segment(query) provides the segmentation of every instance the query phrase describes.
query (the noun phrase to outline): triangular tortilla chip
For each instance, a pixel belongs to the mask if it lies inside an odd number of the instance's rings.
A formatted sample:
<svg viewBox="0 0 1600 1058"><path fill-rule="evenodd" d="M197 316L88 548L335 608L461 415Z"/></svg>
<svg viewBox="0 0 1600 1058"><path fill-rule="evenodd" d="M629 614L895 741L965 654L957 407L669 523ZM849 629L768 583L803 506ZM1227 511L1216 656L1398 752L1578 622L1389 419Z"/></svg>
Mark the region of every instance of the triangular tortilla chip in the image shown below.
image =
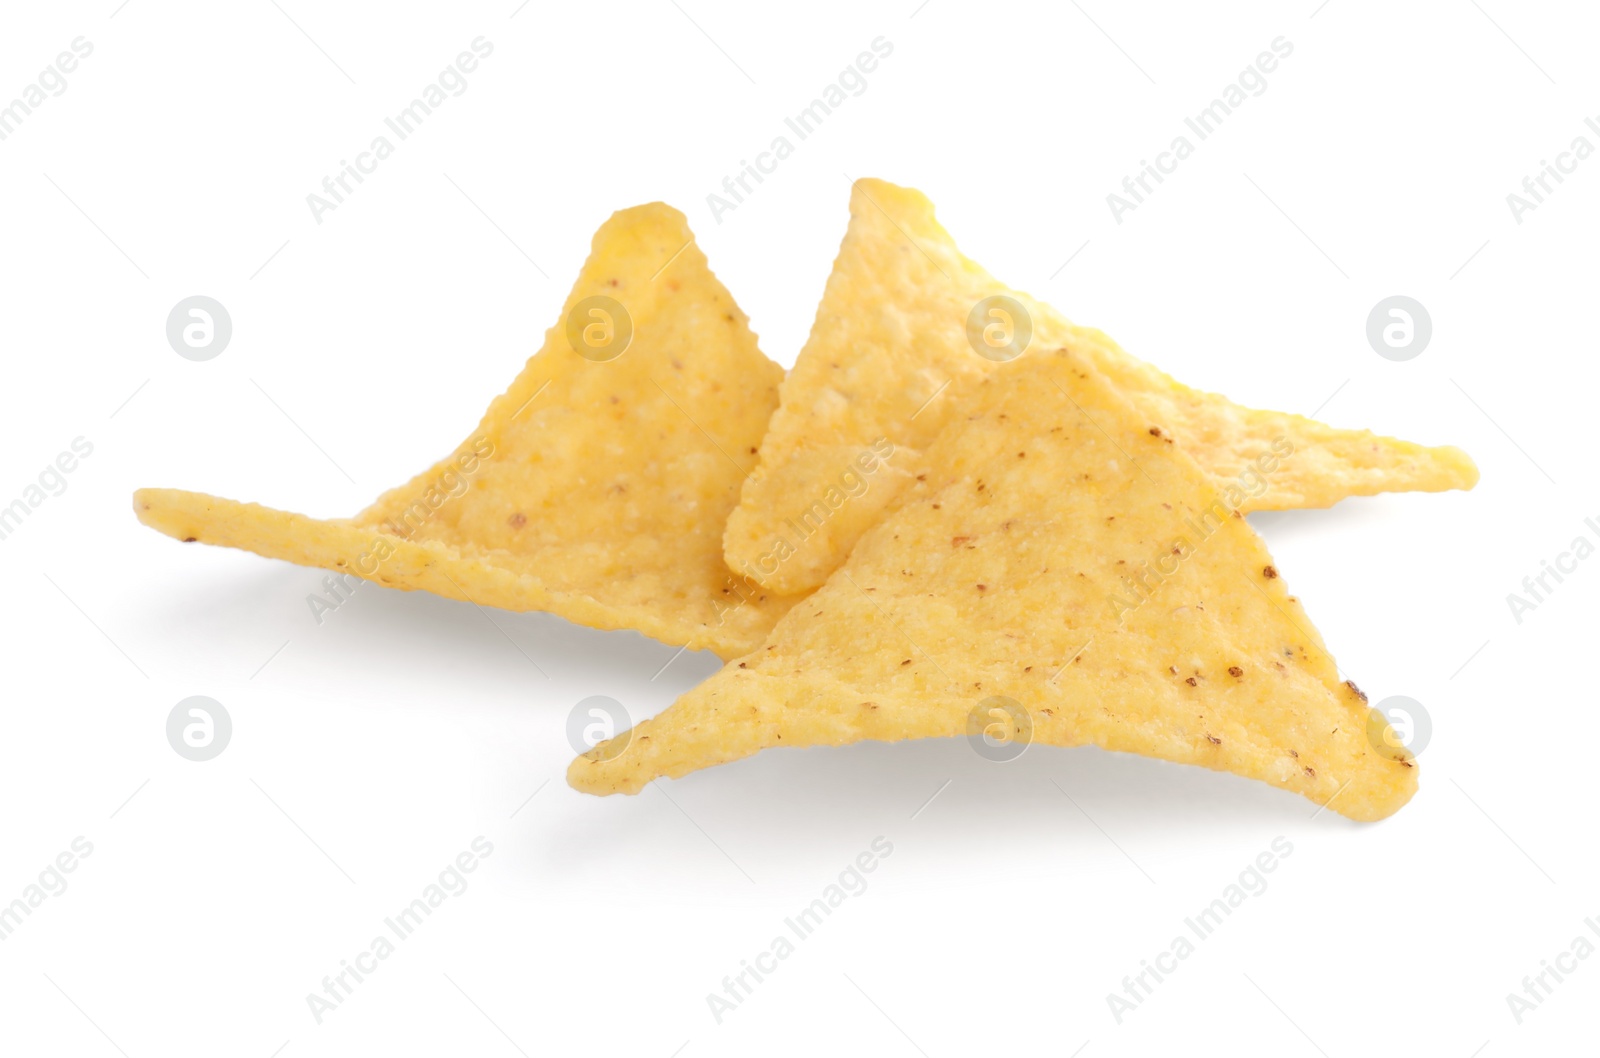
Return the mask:
<svg viewBox="0 0 1600 1058"><path fill-rule="evenodd" d="M1398 490L1469 488L1478 477L1471 460L1456 448L1429 448L1360 431L1335 429L1299 416L1241 407L1220 396L1188 388L1125 353L1098 332L1074 327L1051 308L1003 285L965 256L935 219L932 205L921 193L876 180L860 180L853 187L850 224L807 342L781 389L781 404L761 445L760 458L726 531L729 566L780 592L801 592L819 585L921 470L921 452L943 427L958 396L1015 350L976 352L968 328L999 325L999 339L1020 340L1023 320L980 312L976 323L968 322L978 301L999 295L1020 303L1032 328L1025 355L1063 346L1080 350L1128 395L1147 421L1184 445L1207 471L1230 483L1278 441L1294 451L1245 510L1328 506L1347 496ZM864 491L836 488L859 452L876 442L895 451L886 466L864 477Z"/></svg>
<svg viewBox="0 0 1600 1058"><path fill-rule="evenodd" d="M1417 787L1415 764L1355 685L1345 682L1254 531L1219 498L1214 483L1181 448L1150 432L1143 414L1081 356L1050 350L975 382L954 423L927 451L925 475L898 510L868 532L827 584L779 622L763 647L728 666L657 716L575 760L567 773L572 786L591 793L636 792L656 777L673 777L770 748L963 735L1001 724L1044 745L1093 745L1238 773L1293 791L1357 820L1382 819L1406 803Z"/></svg>
<svg viewBox="0 0 1600 1058"><path fill-rule="evenodd" d="M752 648L793 602L734 577L722 561L721 534L774 406L783 370L760 353L745 315L711 272L681 213L659 203L618 212L595 234L592 253L544 345L453 456L385 495L355 518L322 520L194 493L146 488L135 494L135 511L144 523L179 539L243 548L259 554L513 611L542 610L600 629L632 628L665 642L732 656ZM591 301L611 298L623 311Z"/></svg>

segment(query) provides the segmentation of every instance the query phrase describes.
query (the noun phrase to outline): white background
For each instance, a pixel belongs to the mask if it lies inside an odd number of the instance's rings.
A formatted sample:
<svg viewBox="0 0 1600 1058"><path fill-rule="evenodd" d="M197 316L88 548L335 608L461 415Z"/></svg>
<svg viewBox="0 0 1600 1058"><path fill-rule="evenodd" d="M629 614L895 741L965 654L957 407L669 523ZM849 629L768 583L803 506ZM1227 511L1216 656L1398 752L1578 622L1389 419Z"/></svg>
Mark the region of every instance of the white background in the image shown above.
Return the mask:
<svg viewBox="0 0 1600 1058"><path fill-rule="evenodd" d="M1600 561L1590 560L1517 624L1505 598L1600 515L1592 443L1598 160L1587 161L1518 225L1505 198L1600 115L1595 13L1582 5L1350 0L1299 3L750 5L728 2L374 4L101 2L9 5L0 37L0 102L83 35L94 52L0 147L5 378L0 426L0 505L12 501L79 435L95 451L0 549L6 597L0 902L9 902L81 834L95 850L0 947L0 1051L78 1055L741 1054L1554 1054L1593 1050L1600 958L1587 960L1518 1025L1505 999L1600 916L1591 749L1600 735L1593 664ZM565 787L568 710L596 693L650 716L718 665L641 638L367 586L318 627L305 604L324 574L221 549L183 547L136 524L128 495L139 485L191 487L323 516L348 514L453 448L551 325L599 223L614 209L659 198L679 206L775 360L793 363L845 226L848 175L920 186L977 261L1186 381L1240 400L1471 451L1484 473L1475 492L1352 500L1334 509L1252 517L1345 670L1373 698L1414 697L1432 719L1417 798L1392 820L1363 827L1259 783L1136 758L1035 746L1014 764L989 764L959 740L770 753L621 798L587 798ZM319 1026L305 1001L479 834L495 849L454 897ZM1115 223L1105 199L1280 35L1295 48L1267 82L1138 209ZM315 223L305 199L480 35L494 55L342 205ZM880 35L894 53L745 203L716 222L705 199ZM836 913L719 1025L705 1000L880 835L894 851ZM1280 835L1294 850L1253 897L1119 1025L1106 1001ZM163 334L168 310L193 293L219 298L233 316L232 344L210 363L179 359ZM1363 334L1369 309L1392 293L1418 298L1433 316L1431 345L1405 364L1379 358ZM195 693L224 702L235 731L220 757L194 764L167 745L167 713Z"/></svg>

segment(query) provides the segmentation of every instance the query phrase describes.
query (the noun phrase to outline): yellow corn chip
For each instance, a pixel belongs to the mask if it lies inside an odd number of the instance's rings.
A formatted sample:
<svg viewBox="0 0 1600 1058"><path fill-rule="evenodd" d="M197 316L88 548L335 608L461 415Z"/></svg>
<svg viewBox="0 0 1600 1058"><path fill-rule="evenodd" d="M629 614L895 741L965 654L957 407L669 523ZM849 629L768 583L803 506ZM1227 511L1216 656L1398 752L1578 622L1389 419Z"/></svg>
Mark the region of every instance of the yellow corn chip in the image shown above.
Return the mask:
<svg viewBox="0 0 1600 1058"><path fill-rule="evenodd" d="M514 611L543 610L601 629L632 628L670 644L712 649L727 658L753 648L792 602L731 575L722 559L721 534L776 401L782 369L760 353L746 317L708 267L681 213L659 203L618 212L600 229L561 318L509 389L492 403L475 433L448 458L349 519L322 520L180 490L144 489L134 495L140 521L178 539L235 547L408 590L417 589Z"/></svg>
<svg viewBox="0 0 1600 1058"><path fill-rule="evenodd" d="M924 476L898 510L870 530L825 586L781 620L763 646L686 694L661 714L574 760L567 775L574 788L593 793L636 792L655 777L674 777L771 748L1002 732L1017 740L1067 746L1089 744L1232 772L1294 791L1357 820L1381 819L1404 805L1417 788L1415 764L1355 685L1340 681L1334 662L1274 567L1264 544L1189 455L1149 428L1146 417L1080 354L1052 349L992 373L972 386L953 423L926 452Z"/></svg>
<svg viewBox="0 0 1600 1058"><path fill-rule="evenodd" d="M1220 396L1190 389L1123 352L1098 332L1074 327L1047 306L1006 287L960 253L923 194L879 181L862 179L854 186L849 227L806 345L780 391L781 404L761 445L760 460L727 527L725 550L731 567L780 592L802 592L820 584L922 469L921 451L941 431L959 394L1008 358L1060 347L1079 349L1127 394L1146 421L1186 447L1206 471L1231 482L1277 443L1293 450L1266 490L1247 497L1244 510L1328 506L1347 496L1399 490L1470 488L1478 474L1469 457L1455 448L1428 448L1359 431L1335 429L1299 416L1241 407ZM852 463L874 443L893 454L870 474L853 474Z"/></svg>

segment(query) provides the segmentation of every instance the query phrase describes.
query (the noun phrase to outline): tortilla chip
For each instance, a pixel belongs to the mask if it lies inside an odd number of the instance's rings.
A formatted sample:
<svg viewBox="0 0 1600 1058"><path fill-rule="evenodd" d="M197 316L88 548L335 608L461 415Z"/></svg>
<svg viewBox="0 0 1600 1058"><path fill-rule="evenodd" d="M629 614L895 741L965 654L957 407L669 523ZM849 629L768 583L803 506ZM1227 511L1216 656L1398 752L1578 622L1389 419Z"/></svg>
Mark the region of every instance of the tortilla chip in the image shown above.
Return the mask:
<svg viewBox="0 0 1600 1058"><path fill-rule="evenodd" d="M184 491L144 489L134 495L140 521L179 539L222 545L350 574L403 590L417 589L513 611L542 610L600 629L632 628L670 644L710 649L727 658L753 648L792 602L732 576L722 560L721 534L775 404L783 370L760 353L747 319L709 268L681 213L659 203L618 212L594 236L592 254L542 347L453 456L387 494L354 518L323 520Z"/></svg>
<svg viewBox="0 0 1600 1058"><path fill-rule="evenodd" d="M1078 344L1154 423L1160 423L1217 482L1251 481L1249 467L1278 441L1292 445L1295 454L1267 478L1262 493L1245 498L1244 512L1329 507L1348 497L1399 491L1435 492L1474 487L1480 475L1470 456L1454 446L1431 447L1362 430L1336 428L1301 415L1244 407L1220 395L1192 389L1128 354L1101 331L1070 326L1069 346Z"/></svg>
<svg viewBox="0 0 1600 1058"><path fill-rule="evenodd" d="M780 621L763 647L727 667L658 715L572 762L570 785L590 793L636 792L652 779L677 776L774 747L957 736L1002 725L1011 734L1054 746L1094 745L1237 773L1291 790L1357 820L1381 819L1406 804L1418 785L1414 762L1353 684L1346 683L1253 529L1219 498L1216 486L1183 449L1151 431L1145 416L1080 354L1053 350L1002 369L974 384L950 428L927 450L925 475L898 510L869 531L824 587Z"/></svg>
<svg viewBox="0 0 1600 1058"><path fill-rule="evenodd" d="M1296 452L1244 510L1328 506L1347 496L1389 491L1470 488L1478 476L1470 458L1455 448L1428 448L1359 431L1339 430L1302 417L1241 407L1220 396L1190 389L1123 352L1099 332L1072 326L1053 309L1002 284L961 253L921 193L876 180L860 180L851 195L851 221L808 341L780 392L781 402L724 539L729 566L780 592L795 593L816 587L840 564L863 532L894 506L900 493L922 470L922 451L944 427L959 394L1012 356L1062 347L1080 350L1128 395L1147 423L1174 437L1219 479L1232 481L1281 438ZM865 477L865 490L834 503L827 494L862 449L882 439L894 452L886 468ZM991 305L975 311L980 300L1010 298L1016 309Z"/></svg>

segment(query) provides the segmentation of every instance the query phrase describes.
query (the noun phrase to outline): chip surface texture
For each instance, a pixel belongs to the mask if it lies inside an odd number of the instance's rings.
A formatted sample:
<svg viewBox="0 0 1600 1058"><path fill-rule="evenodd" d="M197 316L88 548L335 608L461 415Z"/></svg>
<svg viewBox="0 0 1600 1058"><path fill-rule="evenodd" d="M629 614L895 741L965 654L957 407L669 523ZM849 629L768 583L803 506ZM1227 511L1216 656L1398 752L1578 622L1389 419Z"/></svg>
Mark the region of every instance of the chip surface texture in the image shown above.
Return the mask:
<svg viewBox="0 0 1600 1058"><path fill-rule="evenodd" d="M848 228L809 336L781 390L781 402L725 534L728 565L779 592L796 593L817 587L922 471L924 449L941 431L966 390L1008 361L1068 347L1093 362L1141 413L1221 482L1236 479L1264 454L1286 444L1293 453L1262 491L1246 498L1244 511L1328 506L1346 497L1387 491L1471 488L1478 474L1470 459L1456 448L1431 448L1358 430L1339 429L1296 415L1246 408L1222 396L1192 389L1124 352L1103 333L1073 325L1052 308L1004 285L962 254L921 192L866 178L854 183ZM829 494L858 452L882 438L895 452L858 493Z"/></svg>
<svg viewBox="0 0 1600 1058"><path fill-rule="evenodd" d="M589 259L543 345L452 456L383 496L354 518L324 520L192 492L147 488L135 494L134 509L142 522L179 539L222 545L355 575L395 588L416 589L513 611L543 610L601 629L633 628L667 643L714 650L725 658L752 648L793 601L734 577L722 559L721 534L774 406L783 370L760 353L745 316L710 270L681 213L659 203L620 211L597 231Z"/></svg>
<svg viewBox="0 0 1600 1058"><path fill-rule="evenodd" d="M663 713L572 762L569 783L592 793L636 792L654 778L674 777L771 748L965 735L976 716L987 727L997 702L1020 706L1034 743L1096 746L1237 773L1292 791L1357 820L1381 819L1403 806L1417 788L1416 764L1402 748L1380 754L1367 734L1373 715L1361 693L1345 681L1260 540L1191 457L1146 426L1145 418L1084 356L1053 352L1007 365L978 383L947 430L928 447L924 474L900 509L870 531L822 589L780 621L766 643L688 693Z"/></svg>

